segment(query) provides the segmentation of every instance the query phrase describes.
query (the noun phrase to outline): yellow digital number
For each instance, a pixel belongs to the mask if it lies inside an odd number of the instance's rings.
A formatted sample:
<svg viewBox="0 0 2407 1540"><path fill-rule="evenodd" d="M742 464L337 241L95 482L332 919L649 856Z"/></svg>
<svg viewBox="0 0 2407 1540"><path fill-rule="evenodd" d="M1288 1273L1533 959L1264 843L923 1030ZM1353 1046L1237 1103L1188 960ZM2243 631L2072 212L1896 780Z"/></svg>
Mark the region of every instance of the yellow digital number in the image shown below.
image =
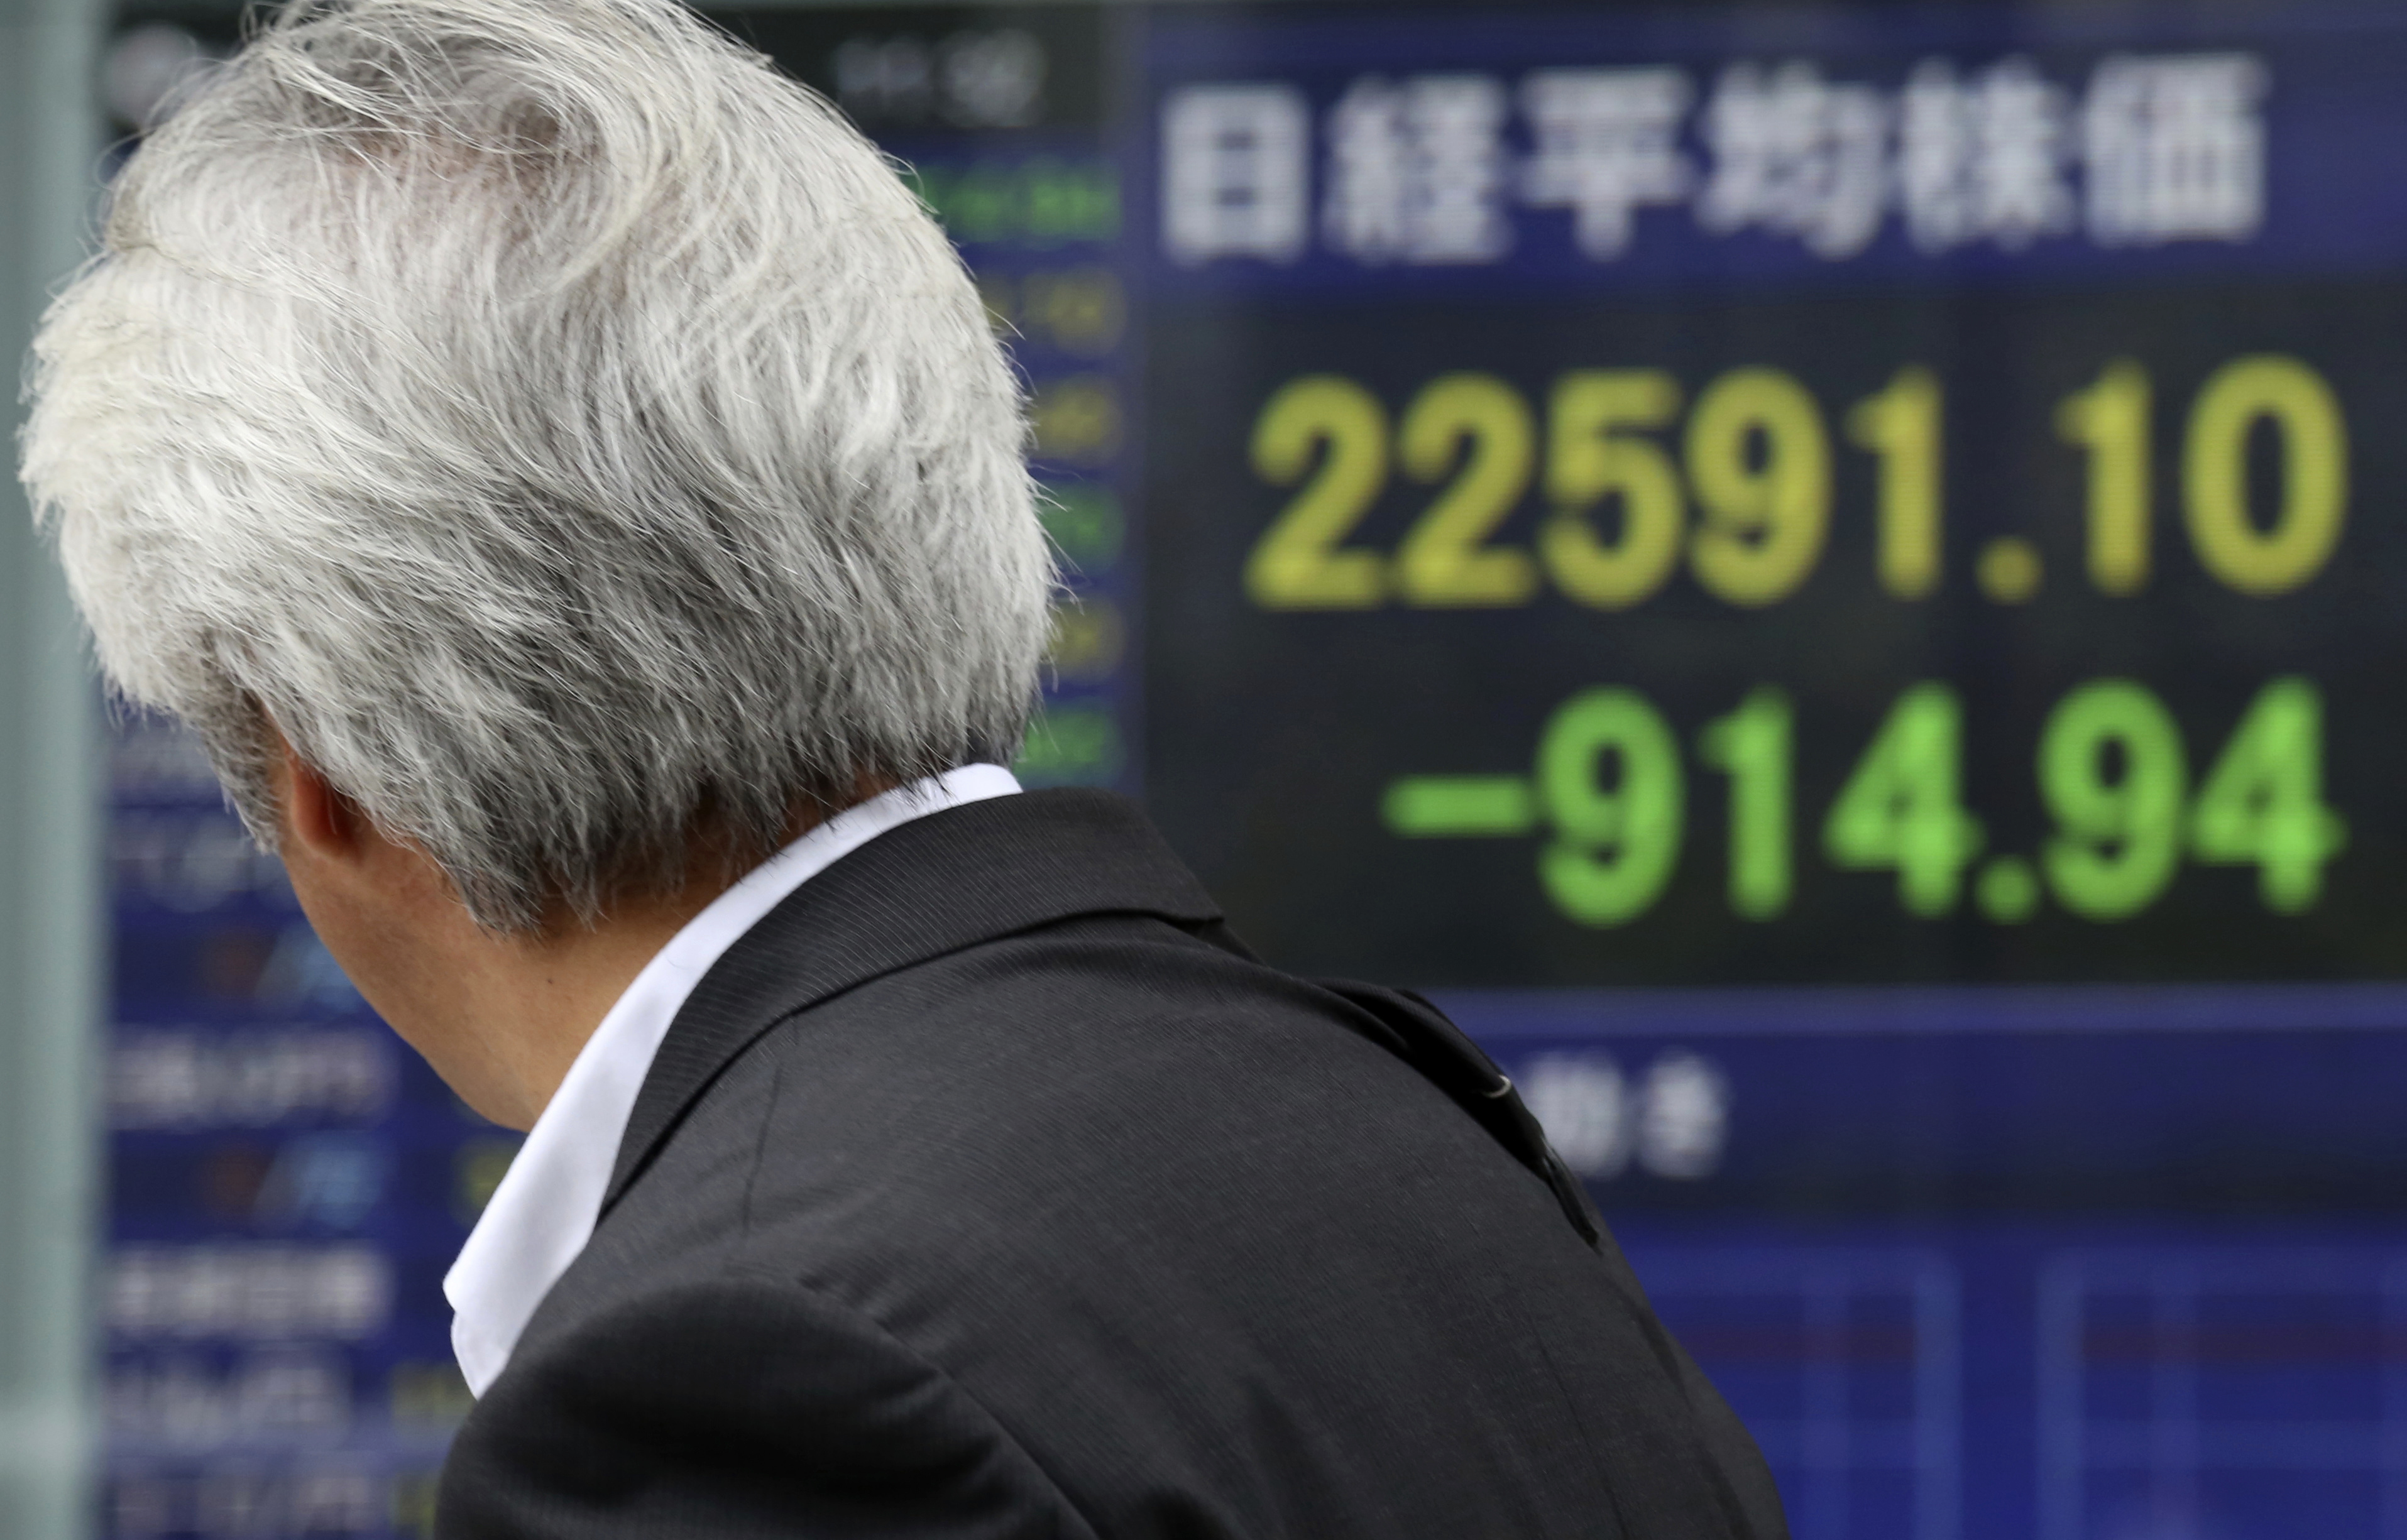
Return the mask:
<svg viewBox="0 0 2407 1540"><path fill-rule="evenodd" d="M2296 589L2320 572L2336 548L2346 516L2349 441L2338 402L2319 374L2293 358L2260 354L2233 360L2210 378L2192 407L2185 451L2184 481L2186 524L2198 558L2214 576L2241 593L2268 597ZM2261 530L2251 517L2247 494L2248 439L2257 422L2271 423L2280 442L2281 503L2269 526Z"/></svg>
<svg viewBox="0 0 2407 1540"><path fill-rule="evenodd" d="M1620 609L1638 603L1657 592L1678 562L1686 501L1676 471L1661 447L1635 432L1668 426L1679 412L1682 391L1669 374L1655 370L1575 371L1560 378L1552 391L1545 490L1556 511L1541 530L1539 550L1556 585L1573 600L1602 609ZM1600 531L1594 511L1609 499L1618 500L1620 518L1618 537L1608 539Z"/></svg>
<svg viewBox="0 0 2407 1540"><path fill-rule="evenodd" d="M476 1404L456 1363L405 1362L393 1365L388 1382L388 1406L392 1422L406 1427L434 1428L447 1431L456 1428Z"/></svg>
<svg viewBox="0 0 2407 1540"><path fill-rule="evenodd" d="M1858 403L1847 418L1850 440L1879 458L1877 490L1877 574L1884 590L1900 599L1925 599L1937 589L1942 573L1943 400L1940 384L1930 370L1917 366L1901 369L1885 390Z"/></svg>
<svg viewBox="0 0 2407 1540"><path fill-rule="evenodd" d="M1033 332L1041 332L1065 352L1083 357L1100 357L1119 343L1125 328L1126 304L1118 278L1107 268L1090 267L1030 275L1022 287L1019 318Z"/></svg>
<svg viewBox="0 0 2407 1540"><path fill-rule="evenodd" d="M1506 607L1528 603L1537 589L1536 563L1523 550L1483 548L1483 544L1520 501L1530 483L1535 456L1535 431L1528 405L1512 387L1491 374L1465 373L1443 376L1423 389L1405 411L1397 445L1404 473L1421 483L1454 477L1408 533L1397 550L1394 575L1401 597L1413 605L1450 608Z"/></svg>
<svg viewBox="0 0 2407 1540"><path fill-rule="evenodd" d="M1073 681L1101 679L1108 676L1120 664L1125 649L1125 628L1118 608L1104 597L1090 595L1057 603L1052 612L1052 637L1046 659L1059 679Z"/></svg>
<svg viewBox="0 0 2407 1540"><path fill-rule="evenodd" d="M1121 430L1120 409L1116 388L1108 378L1098 375L1078 375L1061 380L1037 391L1029 407L1035 458L1085 465L1101 464L1118 447Z"/></svg>
<svg viewBox="0 0 2407 1540"><path fill-rule="evenodd" d="M2115 595L2132 595L2146 586L2150 570L2151 466L2150 458L2151 385L2146 372L2136 362L2123 359L2110 363L2093 385L2062 400L2057 412L2057 426L2060 438L2088 451L2087 564L2091 580L2101 591Z"/></svg>
<svg viewBox="0 0 2407 1540"><path fill-rule="evenodd" d="M511 1137L471 1139L460 1145L454 1152L453 1209L463 1222L474 1222L481 1214L510 1166L521 1143L518 1137Z"/></svg>
<svg viewBox="0 0 2407 1540"><path fill-rule="evenodd" d="M1378 607L1389 594L1388 560L1378 553L1340 547L1377 498L1387 477L1389 432L1385 410L1365 389L1338 375L1319 374L1295 379L1275 392L1262 409L1250 445L1255 473L1275 486L1304 485L1258 543L1246 564L1244 578L1247 597L1262 608L1353 610Z"/></svg>
<svg viewBox="0 0 2407 1540"><path fill-rule="evenodd" d="M1830 453L1820 412L1812 395L1792 377L1777 370L1750 368L1730 371L1706 389L1691 415L1686 438L1689 481L1702 516L1691 547L1691 567L1706 590L1734 604L1752 607L1774 603L1795 591L1810 574L1827 541L1830 498Z"/></svg>

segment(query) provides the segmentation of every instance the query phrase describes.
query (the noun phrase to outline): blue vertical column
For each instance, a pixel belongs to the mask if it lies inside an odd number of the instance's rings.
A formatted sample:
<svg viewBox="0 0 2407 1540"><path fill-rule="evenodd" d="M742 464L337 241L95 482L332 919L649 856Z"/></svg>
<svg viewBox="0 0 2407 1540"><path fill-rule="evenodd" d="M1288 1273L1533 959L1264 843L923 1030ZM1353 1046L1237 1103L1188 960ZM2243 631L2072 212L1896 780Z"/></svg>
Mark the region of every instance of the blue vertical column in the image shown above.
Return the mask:
<svg viewBox="0 0 2407 1540"><path fill-rule="evenodd" d="M1114 260L1121 225L1118 166L1090 134L1062 134L1059 143L965 140L923 150L912 146L917 184L973 267L992 319L1010 346L1029 397L1043 515L1062 562L1065 590L1058 606L1044 709L1016 769L1030 785L1079 784L1135 790L1137 587L1129 516L1133 421L1131 318L1127 294Z"/></svg>
<svg viewBox="0 0 2407 1540"><path fill-rule="evenodd" d="M101 1299L106 1347L106 1533L127 1540L192 1536L420 1535L430 1528L434 1472L469 1398L451 1357L440 1280L519 1141L469 1112L367 1008L309 929L275 857L256 850L227 809L196 742L168 722L125 722L111 742L110 908L117 941L105 1084L113 1177Z"/></svg>

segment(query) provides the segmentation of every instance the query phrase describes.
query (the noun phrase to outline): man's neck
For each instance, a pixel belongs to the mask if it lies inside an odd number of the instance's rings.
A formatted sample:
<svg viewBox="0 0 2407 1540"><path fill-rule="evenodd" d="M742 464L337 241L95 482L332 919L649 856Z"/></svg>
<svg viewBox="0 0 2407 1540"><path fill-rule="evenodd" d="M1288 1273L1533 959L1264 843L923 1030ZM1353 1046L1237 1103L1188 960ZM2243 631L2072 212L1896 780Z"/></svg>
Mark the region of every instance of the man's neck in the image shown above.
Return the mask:
<svg viewBox="0 0 2407 1540"><path fill-rule="evenodd" d="M377 933L364 937L351 916L310 904L311 919L327 937L368 1001L477 1112L506 1126L526 1131L541 1115L594 1031L643 969L678 932L741 876L737 872L689 883L670 896L620 901L591 924L566 915L538 932L498 936L478 927L435 873L423 901L386 908Z"/></svg>
<svg viewBox="0 0 2407 1540"><path fill-rule="evenodd" d="M477 1109L510 1127L529 1129L552 1098L578 1055L611 1009L649 962L736 878L690 883L673 897L617 905L605 917L590 926L571 920L539 937L496 940L497 956L477 970L474 1003L468 1007L503 1052L497 1055L508 1106ZM490 1024L511 1023L507 1031L491 1032Z"/></svg>

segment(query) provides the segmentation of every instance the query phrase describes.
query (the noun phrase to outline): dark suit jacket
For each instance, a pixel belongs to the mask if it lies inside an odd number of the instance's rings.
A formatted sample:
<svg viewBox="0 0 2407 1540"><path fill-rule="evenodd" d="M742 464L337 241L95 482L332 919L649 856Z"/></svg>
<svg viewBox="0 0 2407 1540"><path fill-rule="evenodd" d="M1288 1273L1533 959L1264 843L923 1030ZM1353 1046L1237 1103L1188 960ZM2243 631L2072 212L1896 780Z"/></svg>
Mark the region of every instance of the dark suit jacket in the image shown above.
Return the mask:
<svg viewBox="0 0 2407 1540"><path fill-rule="evenodd" d="M1130 804L1099 793L1057 790L933 813L876 839L803 886L719 961L679 1013L639 1095L598 1229L460 1433L442 1477L439 1536L1245 1537L1248 1540L1774 1537L1784 1533L1777 1499L1752 1440L1657 1322L1623 1260L1493 1073L1440 1017L1374 990L1334 991L1265 968L1227 939L1214 904Z"/></svg>

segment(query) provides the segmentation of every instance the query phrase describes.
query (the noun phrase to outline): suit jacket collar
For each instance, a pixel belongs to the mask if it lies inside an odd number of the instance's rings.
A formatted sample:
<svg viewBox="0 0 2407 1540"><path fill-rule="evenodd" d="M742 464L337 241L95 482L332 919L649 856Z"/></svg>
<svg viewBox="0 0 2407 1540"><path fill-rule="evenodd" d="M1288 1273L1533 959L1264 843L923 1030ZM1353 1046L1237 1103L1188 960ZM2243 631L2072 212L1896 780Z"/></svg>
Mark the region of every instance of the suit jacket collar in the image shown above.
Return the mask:
<svg viewBox="0 0 2407 1540"><path fill-rule="evenodd" d="M728 1065L776 1023L870 980L978 943L1083 914L1150 913L1188 926L1218 921L1220 911L1132 803L1106 792L1054 789L997 798L927 815L880 836L806 882L725 953L689 996L661 1044L632 1111L601 1210L605 1216L670 1136L690 1107Z"/></svg>

